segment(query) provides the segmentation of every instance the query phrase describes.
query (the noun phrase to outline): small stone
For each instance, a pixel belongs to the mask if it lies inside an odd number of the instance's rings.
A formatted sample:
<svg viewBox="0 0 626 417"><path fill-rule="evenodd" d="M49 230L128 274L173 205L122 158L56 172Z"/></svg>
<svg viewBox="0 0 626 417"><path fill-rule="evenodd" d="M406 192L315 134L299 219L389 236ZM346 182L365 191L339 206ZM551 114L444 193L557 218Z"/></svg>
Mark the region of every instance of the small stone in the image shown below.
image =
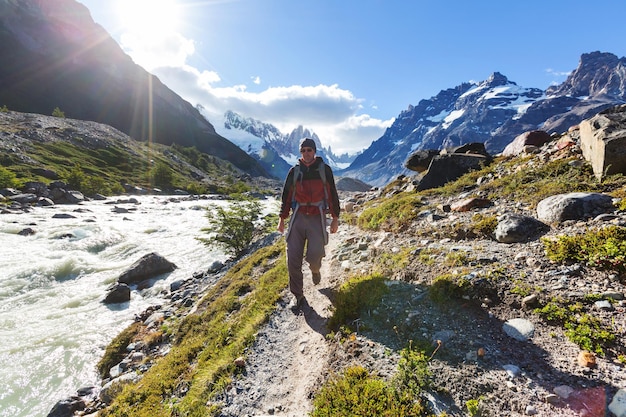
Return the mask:
<svg viewBox="0 0 626 417"><path fill-rule="evenodd" d="M553 394L548 394L545 398L546 403L548 403L553 405L558 404L559 400L559 398L557 395Z"/></svg>
<svg viewBox="0 0 626 417"><path fill-rule="evenodd" d="M520 374L521 370L518 366L510 364L506 364L508 365L503 365L502 368L506 371L510 378L514 378Z"/></svg>
<svg viewBox="0 0 626 417"><path fill-rule="evenodd" d="M590 368L595 367L596 363L596 359L595 355L591 352L587 351L581 351L578 356L578 364L582 367Z"/></svg>
<svg viewBox="0 0 626 417"><path fill-rule="evenodd" d="M235 359L234 363L237 367L241 368L245 367L246 363L244 358L243 357L239 357Z"/></svg>
<svg viewBox="0 0 626 417"><path fill-rule="evenodd" d="M525 413L527 415L535 415L538 413L535 407L531 405L527 405L529 406L526 406Z"/></svg>
<svg viewBox="0 0 626 417"><path fill-rule="evenodd" d="M553 392L561 398L566 399L575 391L572 387L565 385L560 385L562 386L558 386L553 389Z"/></svg>

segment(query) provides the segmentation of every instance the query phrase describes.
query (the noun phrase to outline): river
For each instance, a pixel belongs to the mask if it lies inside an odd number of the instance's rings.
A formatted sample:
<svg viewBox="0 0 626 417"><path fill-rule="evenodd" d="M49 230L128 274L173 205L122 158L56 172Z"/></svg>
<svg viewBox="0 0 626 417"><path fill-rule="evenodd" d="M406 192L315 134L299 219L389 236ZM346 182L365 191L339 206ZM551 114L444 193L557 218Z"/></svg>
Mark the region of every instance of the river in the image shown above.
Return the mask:
<svg viewBox="0 0 626 417"><path fill-rule="evenodd" d="M33 209L30 213L0 214L0 417L45 417L57 401L75 394L79 387L100 384L95 367L113 337L132 322L135 315L152 305L163 304L165 300L161 290L168 289L171 282L191 277L194 272L205 270L215 260L224 261L227 257L223 252L206 246L195 238L207 235L200 230L208 225L204 209L212 204L228 204L219 200L190 200L161 196L135 197L140 204L109 204L116 198L101 201ZM101 302L109 285L134 262L149 252L156 252L177 265L178 269L160 280L150 289L132 293L130 303L106 306ZM17 234L26 227L37 232L29 237ZM113 212L114 207L130 209L126 214ZM75 218L52 218L59 213L69 214Z"/></svg>

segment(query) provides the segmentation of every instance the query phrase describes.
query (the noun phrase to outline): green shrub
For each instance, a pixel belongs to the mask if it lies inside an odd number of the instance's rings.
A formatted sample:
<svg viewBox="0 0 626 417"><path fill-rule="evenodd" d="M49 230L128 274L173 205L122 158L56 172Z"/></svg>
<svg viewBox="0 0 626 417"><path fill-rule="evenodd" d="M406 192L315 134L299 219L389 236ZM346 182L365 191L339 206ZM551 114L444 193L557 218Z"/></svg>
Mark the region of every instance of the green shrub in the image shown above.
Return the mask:
<svg viewBox="0 0 626 417"><path fill-rule="evenodd" d="M451 274L444 274L446 275L437 276L432 283L429 290L429 297L436 302L443 302L448 300L461 298L464 293L463 286L465 281L462 281L460 276Z"/></svg>
<svg viewBox="0 0 626 417"><path fill-rule="evenodd" d="M554 299L543 307L535 309L534 312L550 323L563 325L566 337L582 349L604 355L604 349L612 345L615 339L615 335L609 330L603 327L601 321L597 318L585 312L583 304L579 302L571 303L561 299Z"/></svg>
<svg viewBox="0 0 626 417"><path fill-rule="evenodd" d="M209 221L210 226L201 230L209 233L211 237L205 238L198 239L207 245L217 245L235 256L241 256L255 238L265 233L269 227L269 223L276 217L266 217L261 220L261 207L258 201L245 200L247 201L235 201L231 203L229 207L215 205L208 207L206 216Z"/></svg>
<svg viewBox="0 0 626 417"><path fill-rule="evenodd" d="M172 189L174 175L173 171L168 165L163 162L158 161L150 170L148 174L149 176L150 183L155 186L160 187L166 189Z"/></svg>
<svg viewBox="0 0 626 417"><path fill-rule="evenodd" d="M414 348L412 341L408 347L401 351L401 357L398 366L398 371L394 378L394 386L397 391L413 398L418 398L424 390L429 387L431 374L428 365L429 358L421 351Z"/></svg>
<svg viewBox="0 0 626 417"><path fill-rule="evenodd" d="M61 118L65 118L65 114L59 107L55 107L52 113L52 116Z"/></svg>
<svg viewBox="0 0 626 417"><path fill-rule="evenodd" d="M20 181L18 181L15 174L4 167L0 166L0 188L19 188L20 185Z"/></svg>
<svg viewBox="0 0 626 417"><path fill-rule="evenodd" d="M378 205L365 208L357 221L359 227L368 230L375 230L398 231L404 230L417 216L419 207L423 205L420 197L416 194L406 193L398 194L384 200Z"/></svg>
<svg viewBox="0 0 626 417"><path fill-rule="evenodd" d="M545 238L541 239L545 247L547 257L551 260L557 262L583 262L588 266L603 270L610 270L619 272L621 274L626 273L626 228L618 226L609 226L595 230L590 230L583 234L572 236L560 236L555 239Z"/></svg>
<svg viewBox="0 0 626 417"><path fill-rule="evenodd" d="M382 275L374 274L376 275L358 276L352 277L342 284L335 296L333 311L332 315L328 322L328 328L332 330L338 330L341 326L346 325L354 327L353 322L360 317L361 312L365 309L377 306L388 289L385 283L386 279Z"/></svg>
<svg viewBox="0 0 626 417"><path fill-rule="evenodd" d="M381 379L371 376L367 370L359 366L355 366L345 370L342 375L333 377L326 383L315 397L313 403L314 409L310 416L315 417L358 416L374 417L378 416L399 417L423 416L427 415L424 407L420 401L398 392Z"/></svg>

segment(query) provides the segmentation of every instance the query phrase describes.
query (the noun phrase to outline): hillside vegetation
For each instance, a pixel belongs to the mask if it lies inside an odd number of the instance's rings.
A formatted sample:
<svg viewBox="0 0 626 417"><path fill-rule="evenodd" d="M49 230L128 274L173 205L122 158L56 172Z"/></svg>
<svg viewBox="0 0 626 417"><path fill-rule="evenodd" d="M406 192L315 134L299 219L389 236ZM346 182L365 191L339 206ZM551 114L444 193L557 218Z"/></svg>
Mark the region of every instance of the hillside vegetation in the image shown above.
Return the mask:
<svg viewBox="0 0 626 417"><path fill-rule="evenodd" d="M113 195L129 191L128 186L148 192L158 190L169 193L179 190L193 194L221 193L228 194L252 191L264 191L275 187L269 179L252 178L228 162L199 151L194 147L171 146L137 141L109 126L97 123L42 115L0 111L0 187L21 188L27 181L41 181L47 183L56 180L67 182L70 186L88 196L96 194Z"/></svg>

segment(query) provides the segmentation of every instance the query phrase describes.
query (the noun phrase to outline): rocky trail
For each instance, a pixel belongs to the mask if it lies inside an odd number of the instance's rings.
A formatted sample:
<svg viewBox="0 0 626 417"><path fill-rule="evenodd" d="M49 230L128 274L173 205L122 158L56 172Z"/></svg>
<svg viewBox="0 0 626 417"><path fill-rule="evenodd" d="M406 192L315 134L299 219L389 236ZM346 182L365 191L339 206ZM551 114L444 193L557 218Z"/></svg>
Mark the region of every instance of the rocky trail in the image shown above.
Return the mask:
<svg viewBox="0 0 626 417"><path fill-rule="evenodd" d="M223 400L229 405L223 409L222 416L262 416L269 415L292 416L305 416L312 408L311 402L314 392L318 389L327 370L331 347L326 340L326 322L331 313L330 290L338 284L340 277L336 269L336 263L330 260L346 231L331 235L326 249L327 255L321 268L322 282L316 286L312 283L311 274L305 264L304 287L306 302L300 311L295 307L291 294L286 290L277 310L268 323L259 333L254 345L247 354L246 369L243 377L235 382Z"/></svg>

